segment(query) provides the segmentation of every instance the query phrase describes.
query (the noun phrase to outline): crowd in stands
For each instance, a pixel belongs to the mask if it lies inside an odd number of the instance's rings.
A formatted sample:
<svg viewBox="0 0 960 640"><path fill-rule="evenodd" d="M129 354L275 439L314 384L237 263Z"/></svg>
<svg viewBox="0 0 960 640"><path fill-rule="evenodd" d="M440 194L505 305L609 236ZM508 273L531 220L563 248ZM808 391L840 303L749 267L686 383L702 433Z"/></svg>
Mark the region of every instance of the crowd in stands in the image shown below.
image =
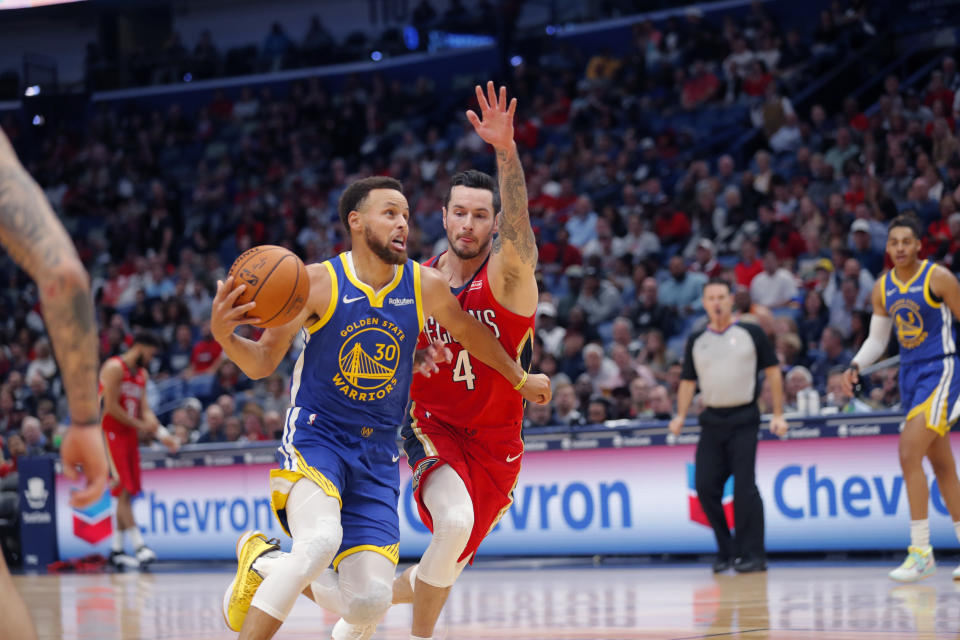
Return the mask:
<svg viewBox="0 0 960 640"><path fill-rule="evenodd" d="M791 87L806 56L836 56L874 29L861 5L825 12L809 39L787 30L758 3L745 17L712 30L696 10L664 23L638 23L631 54L551 55L517 66L506 84L519 101L517 139L526 172L531 216L540 245L540 285L533 367L554 377L554 400L549 407L529 406L525 426L578 425L616 419L666 419L673 413L685 335L706 321L698 299L708 277L723 277L734 285L737 314L757 322L773 337L786 377L788 410L797 408L797 394L812 388L831 411L855 411L898 407L896 370L878 371L862 399L845 396L837 376L866 336L871 285L884 268L885 222L899 213L912 212L924 222L924 255L960 269L960 162L954 130L960 104L960 81L953 58L946 56L921 86L902 87L899 76L888 77L876 111L867 115L854 99L834 113L817 104L801 112L790 104ZM319 261L345 248L335 204L346 183L362 175L385 174L402 179L415 225L407 244L412 257L422 260L445 248L440 208L451 175L466 168L494 169L493 154L461 115L471 93L441 96L428 77L409 84L374 75L367 81L352 77L335 93L317 79L291 84L288 91L250 87L236 95L220 92L193 114L176 105L154 111L129 103L98 103L82 131L53 131L31 148L27 131L11 118L1 123L66 224L94 278L103 358L123 352L136 329L153 329L168 345L151 366L154 407L183 443L272 440L281 431L290 362L269 379L253 383L224 358L206 323L214 284L235 256L252 245L274 243L292 247L307 261ZM0 475L21 455L55 449L68 419L35 288L7 257L0 260L0 434L4 441ZM683 153L695 143L666 119L742 107L741 129L760 128L764 146L745 160L728 155L685 161ZM763 389L760 402L769 409L769 390Z"/></svg>
<svg viewBox="0 0 960 640"><path fill-rule="evenodd" d="M360 30L335 35L317 14L310 17L299 34L289 33L280 22L273 21L262 41L222 51L212 30L203 30L194 43L185 43L180 33L174 30L157 50L142 45L120 54L108 55L98 41L89 43L85 55L86 84L90 90L99 90L155 84L168 84L365 60L369 61L374 50L385 58L428 49L431 31L452 33L494 35L513 24L522 3L500 3L499 9L489 0L465 4L460 0L454 0L443 10L434 7L430 0L420 0L409 10L410 26L416 35L406 34L400 27L387 27L375 38ZM389 11L386 5L370 9L375 17L378 10Z"/></svg>

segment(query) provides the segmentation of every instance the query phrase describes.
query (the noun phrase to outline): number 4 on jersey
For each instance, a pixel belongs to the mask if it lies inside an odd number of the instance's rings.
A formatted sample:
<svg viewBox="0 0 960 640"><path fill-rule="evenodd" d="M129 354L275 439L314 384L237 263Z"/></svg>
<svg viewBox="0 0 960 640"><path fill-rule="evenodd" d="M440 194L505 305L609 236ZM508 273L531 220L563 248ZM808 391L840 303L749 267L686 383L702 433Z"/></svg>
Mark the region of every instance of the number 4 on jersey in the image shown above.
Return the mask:
<svg viewBox="0 0 960 640"><path fill-rule="evenodd" d="M468 390L474 390L475 375L473 373L472 366L470 361L469 354L465 349L461 349L458 354L458 358L453 371L453 381L458 382L465 382Z"/></svg>

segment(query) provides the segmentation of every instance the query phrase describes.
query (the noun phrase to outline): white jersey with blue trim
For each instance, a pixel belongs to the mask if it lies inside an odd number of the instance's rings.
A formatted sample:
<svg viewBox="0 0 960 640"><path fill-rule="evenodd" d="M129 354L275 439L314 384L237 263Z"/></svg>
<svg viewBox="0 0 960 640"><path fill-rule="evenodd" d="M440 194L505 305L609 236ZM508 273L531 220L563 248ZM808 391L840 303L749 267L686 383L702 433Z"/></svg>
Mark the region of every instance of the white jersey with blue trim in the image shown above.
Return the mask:
<svg viewBox="0 0 960 640"><path fill-rule="evenodd" d="M420 277L420 265L411 260L396 266L394 279L378 292L358 279L353 268L351 253L346 252L321 264L329 270L331 283L330 305L321 319L304 330L306 343L295 366L291 383L292 410L309 417L308 424L323 427L330 425L345 425L383 430L396 430L402 422L407 404L417 339L424 322Z"/></svg>

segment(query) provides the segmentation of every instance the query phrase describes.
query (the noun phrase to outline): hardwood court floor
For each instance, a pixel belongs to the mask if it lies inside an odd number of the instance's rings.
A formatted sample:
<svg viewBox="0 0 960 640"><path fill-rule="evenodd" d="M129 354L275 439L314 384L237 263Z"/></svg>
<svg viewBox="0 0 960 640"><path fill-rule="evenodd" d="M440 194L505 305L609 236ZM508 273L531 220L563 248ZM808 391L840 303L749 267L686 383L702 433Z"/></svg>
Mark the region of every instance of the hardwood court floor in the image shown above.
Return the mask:
<svg viewBox="0 0 960 640"><path fill-rule="evenodd" d="M794 563L772 567L767 574L713 576L706 565L548 568L488 566L466 571L454 590L438 629L437 638L472 640L490 639L625 640L717 638L794 640L804 638L820 640L914 639L960 638L960 584L950 580L951 565L941 563L939 574L917 585L898 585L885 578L890 567L881 563L834 565ZM28 602L42 640L183 640L236 638L224 625L220 611L222 592L232 575L224 571L199 573L166 572L95 575L19 576L14 578ZM335 618L301 597L277 638L326 640ZM410 629L410 605L392 607L375 636L375 640L407 640Z"/></svg>

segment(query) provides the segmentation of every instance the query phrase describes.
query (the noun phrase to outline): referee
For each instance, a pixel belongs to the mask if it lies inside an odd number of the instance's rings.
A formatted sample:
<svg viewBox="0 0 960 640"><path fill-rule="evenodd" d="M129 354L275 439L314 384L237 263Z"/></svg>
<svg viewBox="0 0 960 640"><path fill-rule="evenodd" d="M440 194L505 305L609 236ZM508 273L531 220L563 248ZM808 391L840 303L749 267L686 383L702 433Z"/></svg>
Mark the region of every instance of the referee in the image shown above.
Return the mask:
<svg viewBox="0 0 960 640"><path fill-rule="evenodd" d="M691 335L686 344L682 375L677 398L677 414L669 424L670 433L680 434L698 382L706 408L699 416L701 431L696 453L695 486L702 508L715 533L719 554L713 566L714 572L722 572L732 567L739 572L765 571L766 567L762 500L755 483L755 466L760 415L756 400L760 386L758 374L762 368L770 382L773 404L773 416L770 422L771 431L780 436L787 432L787 424L782 415L782 379L778 361L770 341L757 325L735 322L732 317L733 298L728 282L714 278L703 289L703 305L709 317L708 327ZM734 480L734 514L736 538L732 536L726 520L722 502L723 486L732 473Z"/></svg>

